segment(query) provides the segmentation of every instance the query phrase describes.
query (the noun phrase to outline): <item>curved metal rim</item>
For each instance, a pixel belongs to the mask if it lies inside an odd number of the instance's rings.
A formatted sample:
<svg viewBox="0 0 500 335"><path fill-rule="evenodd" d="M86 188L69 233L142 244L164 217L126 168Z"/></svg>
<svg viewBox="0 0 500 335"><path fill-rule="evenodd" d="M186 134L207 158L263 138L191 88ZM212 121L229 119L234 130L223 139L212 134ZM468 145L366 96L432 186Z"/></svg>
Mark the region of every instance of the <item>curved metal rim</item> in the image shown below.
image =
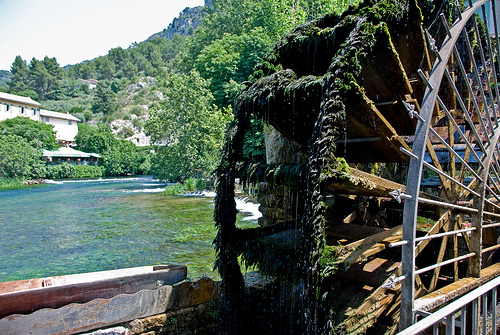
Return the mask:
<svg viewBox="0 0 500 335"><path fill-rule="evenodd" d="M480 0L465 10L449 30L447 35L439 51L439 55L433 65L422 102L420 115L415 134L412 151L412 158L410 162L408 173L409 178L406 187L408 196L404 203L403 222L403 240L408 242L402 246L402 275L406 280L402 280L401 298L400 330L408 327L413 323L414 317L413 307L415 284L415 245L418 202L424 159L434 107L438 98L438 92L450 58L460 35L475 12L490 0ZM496 147L499 135L498 126L493 137L494 142L492 146ZM487 174L490 161L485 169Z"/></svg>

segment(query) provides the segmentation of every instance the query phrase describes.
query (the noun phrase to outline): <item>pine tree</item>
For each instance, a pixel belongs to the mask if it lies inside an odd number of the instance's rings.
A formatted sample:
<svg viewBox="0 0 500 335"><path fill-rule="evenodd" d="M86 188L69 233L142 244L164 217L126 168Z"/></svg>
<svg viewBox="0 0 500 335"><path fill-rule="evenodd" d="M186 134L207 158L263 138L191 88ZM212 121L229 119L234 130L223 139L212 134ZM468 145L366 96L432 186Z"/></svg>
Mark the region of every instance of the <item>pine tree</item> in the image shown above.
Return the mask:
<svg viewBox="0 0 500 335"><path fill-rule="evenodd" d="M28 89L28 70L27 63L18 55L15 59L11 67L11 72L12 76L9 82L8 81L9 88L12 93L20 92Z"/></svg>

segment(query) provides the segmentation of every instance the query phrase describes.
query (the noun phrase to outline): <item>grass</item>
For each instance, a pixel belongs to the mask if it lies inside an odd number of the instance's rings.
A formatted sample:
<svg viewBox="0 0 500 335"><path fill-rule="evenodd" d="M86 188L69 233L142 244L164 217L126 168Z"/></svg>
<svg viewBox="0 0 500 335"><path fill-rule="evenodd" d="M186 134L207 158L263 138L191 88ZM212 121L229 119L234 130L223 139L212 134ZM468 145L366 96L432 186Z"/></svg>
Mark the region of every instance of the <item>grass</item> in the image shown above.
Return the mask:
<svg viewBox="0 0 500 335"><path fill-rule="evenodd" d="M20 178L0 178L0 189L3 189L16 187L23 186L23 180Z"/></svg>

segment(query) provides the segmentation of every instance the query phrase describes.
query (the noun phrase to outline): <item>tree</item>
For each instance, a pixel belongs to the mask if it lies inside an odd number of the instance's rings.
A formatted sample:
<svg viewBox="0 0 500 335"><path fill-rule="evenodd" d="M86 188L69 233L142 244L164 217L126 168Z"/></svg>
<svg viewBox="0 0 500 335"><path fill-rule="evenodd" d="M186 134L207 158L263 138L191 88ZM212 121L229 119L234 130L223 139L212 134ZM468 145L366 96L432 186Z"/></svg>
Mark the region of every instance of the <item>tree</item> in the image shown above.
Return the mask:
<svg viewBox="0 0 500 335"><path fill-rule="evenodd" d="M228 106L232 103L237 93L242 87L242 83L247 80L252 73L255 66L270 49L271 40L262 28L256 28L239 36L230 34L226 34L220 39L205 47L198 56L195 63L195 67L203 78L211 80L210 87L215 99L215 103L221 108Z"/></svg>
<svg viewBox="0 0 500 335"><path fill-rule="evenodd" d="M102 124L96 127L88 124L79 124L79 131L75 139L79 149L83 151L97 153L101 155L101 163L107 176L132 175L138 172L142 163L141 172L144 172L147 167L144 163L146 159L144 156L139 154L139 149L131 142L123 139L119 140L114 137L108 125Z"/></svg>
<svg viewBox="0 0 500 335"><path fill-rule="evenodd" d="M16 56L16 57L11 67L11 72L12 76L9 82L8 81L9 88L11 92L18 92L27 90L29 88L28 83L29 82L28 77L28 70L27 63L20 56Z"/></svg>
<svg viewBox="0 0 500 335"><path fill-rule="evenodd" d="M201 77L195 70L187 74L172 74L168 76L166 91L164 95L165 99L155 108L151 112L145 127L154 142L159 143L163 141L166 145L157 145L158 153L154 159L153 173L162 180L179 181L185 178L207 176L214 170L220 159L220 153L227 124L232 118L231 114L222 111L213 104L213 97L208 88L209 82Z"/></svg>
<svg viewBox="0 0 500 335"><path fill-rule="evenodd" d="M12 119L7 119L0 122L0 135L15 135L24 138L30 146L39 149L45 149L52 150L59 147L56 140L55 132L52 125L32 120L26 117L19 116Z"/></svg>
<svg viewBox="0 0 500 335"><path fill-rule="evenodd" d="M49 92L59 88L59 82L63 77L63 71L60 67L55 57L51 58L47 56L41 61L47 73L47 84L46 91Z"/></svg>
<svg viewBox="0 0 500 335"><path fill-rule="evenodd" d="M9 135L0 134L0 177L9 178L17 178L30 179L44 177L45 166L42 160L42 152L31 146L25 138L14 134L7 134Z"/></svg>
<svg viewBox="0 0 500 335"><path fill-rule="evenodd" d="M99 81L96 87L95 92L94 100L91 108L93 113L99 113L108 114L113 112L116 110L115 93L111 90L109 82L105 81Z"/></svg>
<svg viewBox="0 0 500 335"><path fill-rule="evenodd" d="M102 153L102 164L105 169L105 174L108 176L133 175L137 173L140 164L139 160L138 149L132 142L125 140L116 140L114 145Z"/></svg>
<svg viewBox="0 0 500 335"><path fill-rule="evenodd" d="M100 57L95 60L95 65L97 74L97 78L100 80L112 80L115 74L115 64L108 58L110 57Z"/></svg>
<svg viewBox="0 0 500 335"><path fill-rule="evenodd" d="M100 154L110 149L115 145L117 140L114 137L108 125L102 124L97 125L99 126L94 126L84 123L79 123L78 126L79 131L75 138L75 141L79 149L85 152L96 153Z"/></svg>
<svg viewBox="0 0 500 335"><path fill-rule="evenodd" d="M48 87L48 80L49 74L47 70L41 62L35 58L32 58L31 62L30 62L28 75L29 77L29 84L30 88L34 90L38 94L41 99L43 99Z"/></svg>

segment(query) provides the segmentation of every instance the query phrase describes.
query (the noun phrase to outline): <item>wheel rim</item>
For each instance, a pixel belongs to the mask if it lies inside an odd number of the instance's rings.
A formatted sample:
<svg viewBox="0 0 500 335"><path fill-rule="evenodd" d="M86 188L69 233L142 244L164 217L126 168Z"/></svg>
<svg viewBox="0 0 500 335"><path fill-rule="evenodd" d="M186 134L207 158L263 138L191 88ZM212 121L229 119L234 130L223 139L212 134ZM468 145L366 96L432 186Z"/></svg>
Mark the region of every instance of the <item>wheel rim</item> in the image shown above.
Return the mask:
<svg viewBox="0 0 500 335"><path fill-rule="evenodd" d="M494 226L499 216L499 189L496 182L500 171L498 161L499 153L497 144L500 131L498 119L498 85L497 81L498 65L494 60L498 52L498 36L495 41L495 50L489 38L481 40L479 26L473 13L482 13L486 30L491 25L493 31L498 32L495 16L489 23L485 5L491 1L482 0L470 5L463 13L456 13L457 18L450 28L443 14L440 15L440 25L446 35L440 39L440 49L434 48L435 43L430 33L426 32L429 44L434 52L435 61L429 76L419 71L426 88L419 112L410 110L418 119L412 150L409 154L411 158L406 189L403 222L402 263L402 291L400 328L404 329L413 323L416 310L415 299L422 287L426 291L434 291L443 266L453 264L452 276L455 282L461 276L458 271L459 263L468 260L467 275L479 277L481 268L481 255L496 248L483 248L482 243L483 230ZM437 176L440 186L439 200L429 200L422 197L421 188L425 170ZM417 268L418 256L431 241L442 241L437 257L432 266ZM437 217L422 230L423 206L433 206ZM458 235L463 236L467 248L459 251ZM452 255L445 256L447 244L451 238L453 245ZM436 152L445 152L446 161L443 165ZM420 281L423 274L429 277L425 285ZM471 37L476 39L477 46L476 50L472 47ZM492 0L490 6L495 10L495 4ZM426 235L417 237L417 233Z"/></svg>

